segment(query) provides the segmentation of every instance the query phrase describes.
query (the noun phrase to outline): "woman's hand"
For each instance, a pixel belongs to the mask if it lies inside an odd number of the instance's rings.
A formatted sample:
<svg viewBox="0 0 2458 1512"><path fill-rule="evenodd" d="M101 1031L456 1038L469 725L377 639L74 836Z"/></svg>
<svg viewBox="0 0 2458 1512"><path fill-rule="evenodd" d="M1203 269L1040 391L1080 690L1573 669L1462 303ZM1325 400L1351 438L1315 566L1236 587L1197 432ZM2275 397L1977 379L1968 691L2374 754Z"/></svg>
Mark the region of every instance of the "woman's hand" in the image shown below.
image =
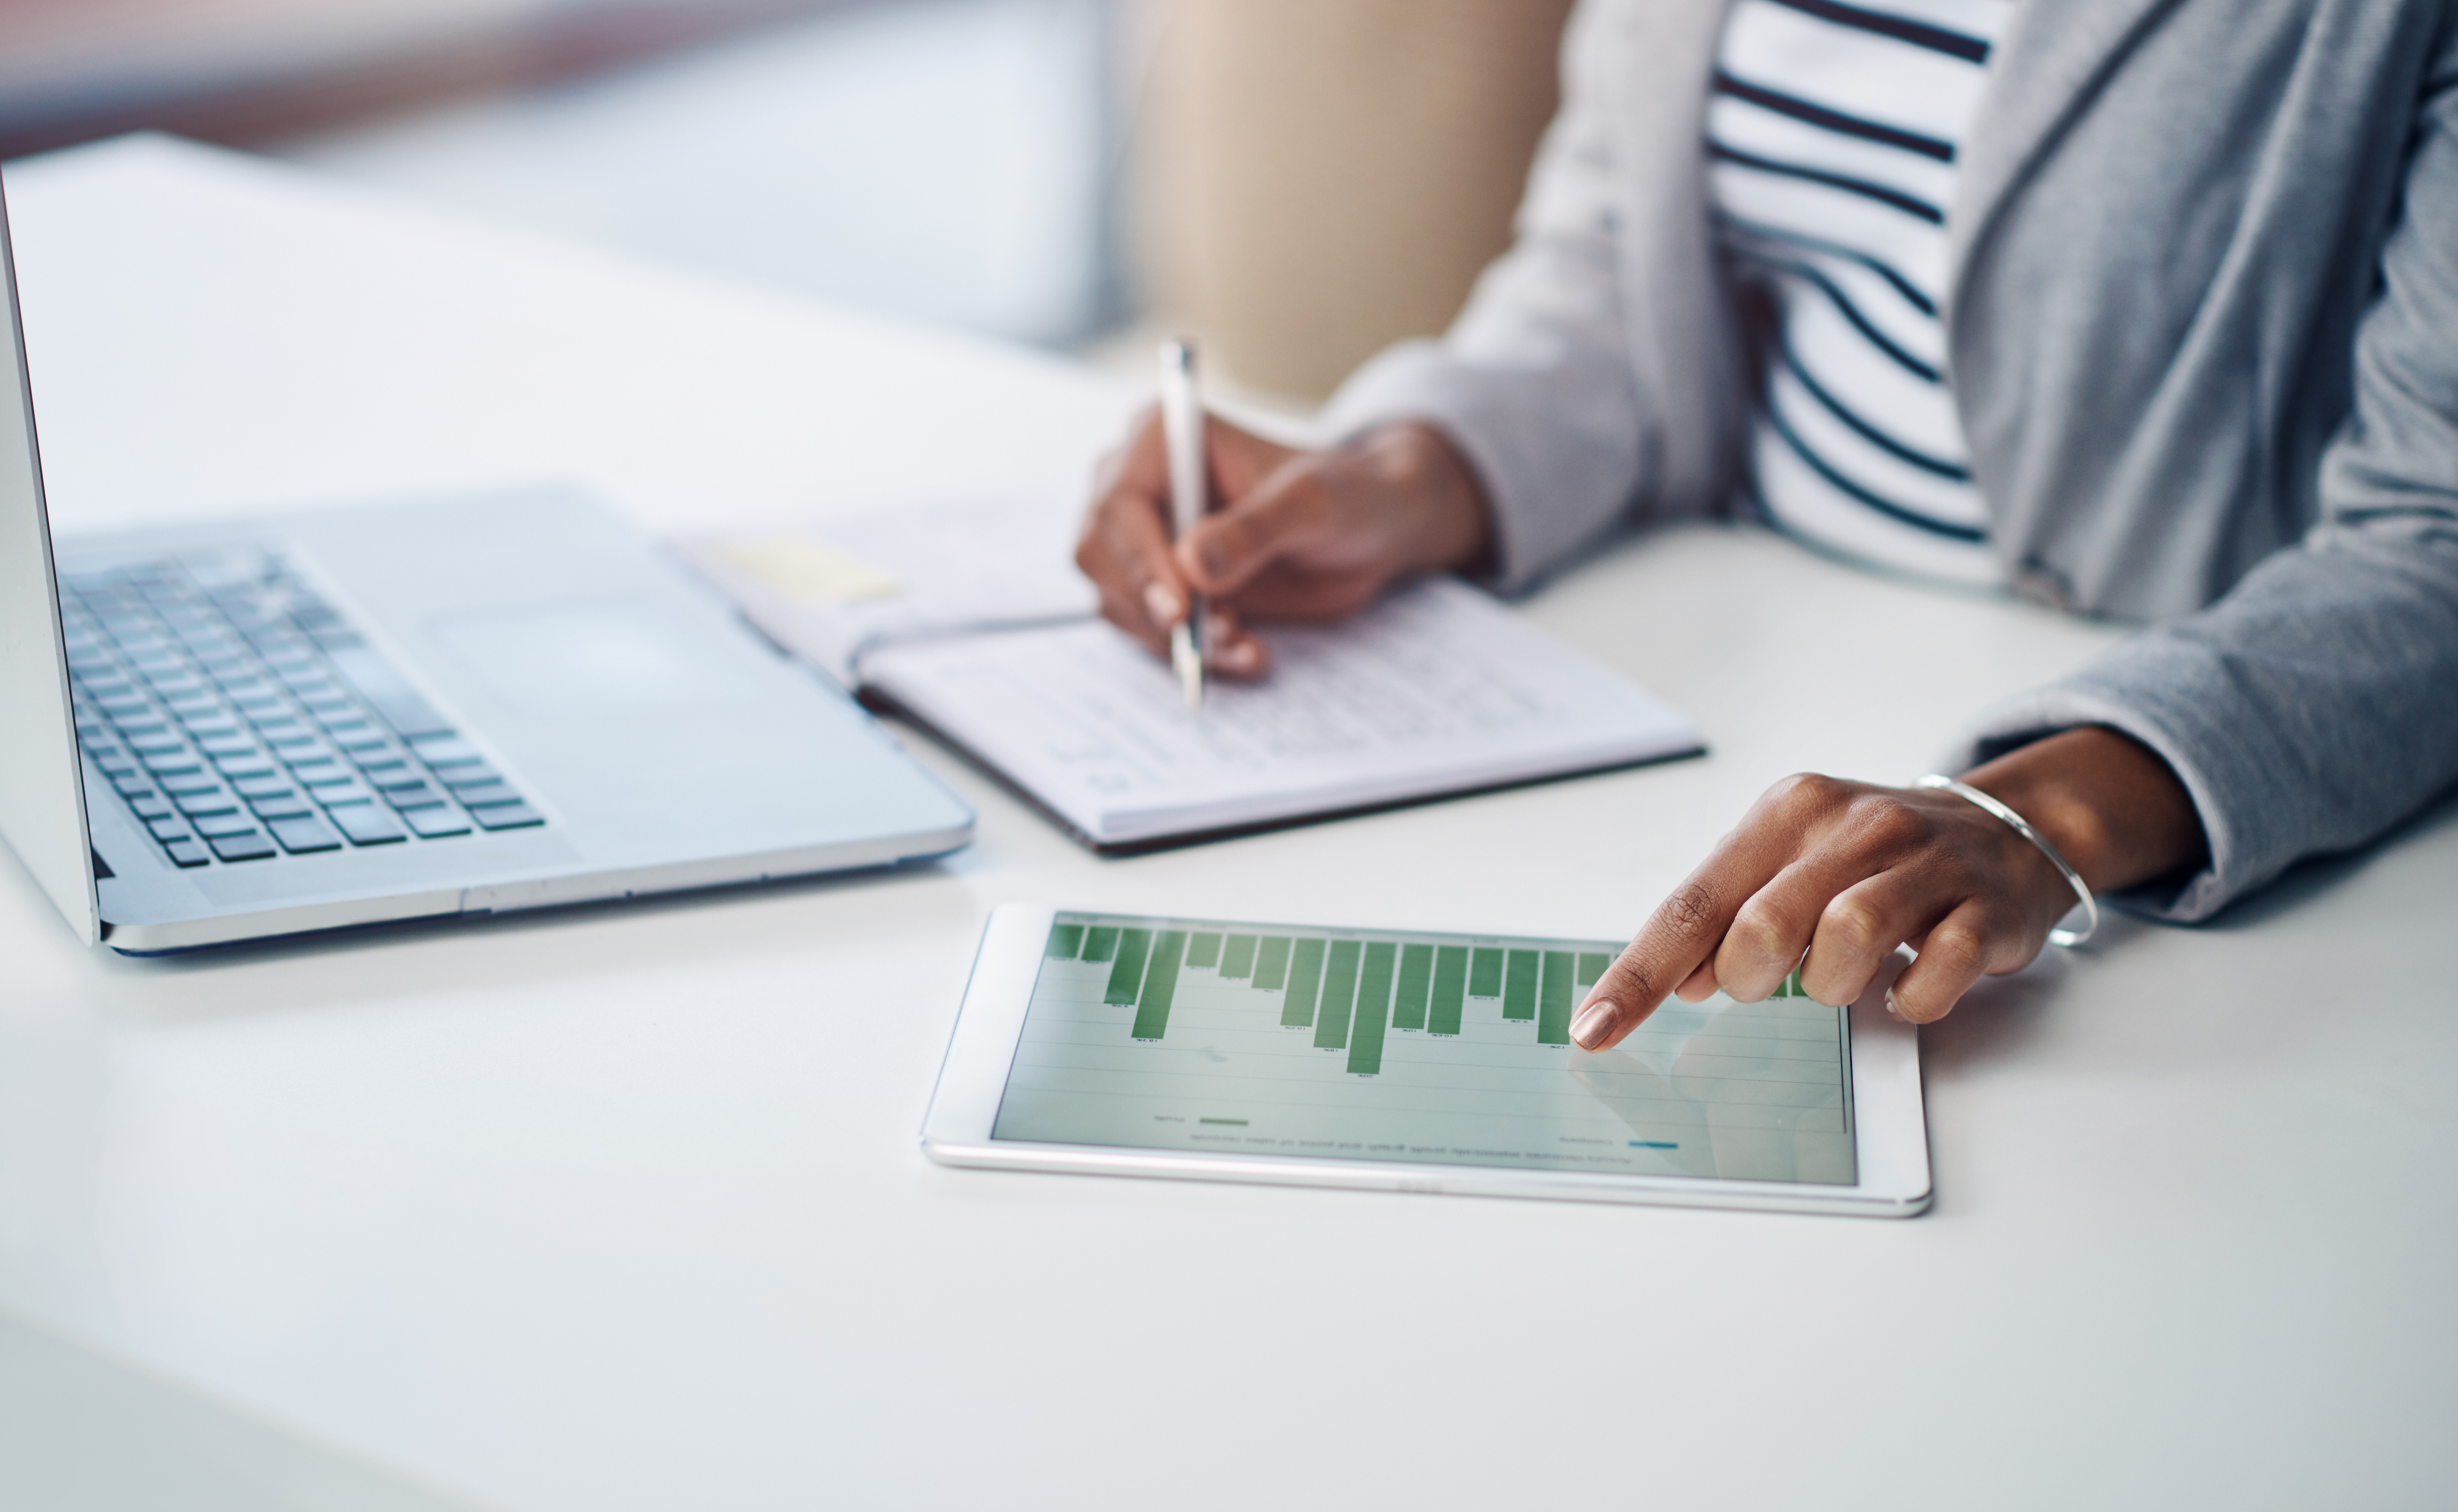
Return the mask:
<svg viewBox="0 0 2458 1512"><path fill-rule="evenodd" d="M1836 1006L1858 999L1897 945L1910 943L1919 957L1893 984L1890 1000L1901 1016L1920 1024L1943 1018L1982 975L2012 973L2031 962L2075 898L2062 873L2010 826L1951 792L1886 788L1804 774L1777 783L1656 912L1588 995L1571 1033L1588 1050L1609 1049L1649 1017L1669 991L1695 1003L1719 989L1744 1003L1765 999L1797 966L1810 997ZM2087 726L2051 736L1972 771L1962 779L2021 813L2073 865L2095 893L2134 886L2199 864L2207 844L2192 801L2172 771L2149 749L2113 730Z"/></svg>
<svg viewBox="0 0 2458 1512"><path fill-rule="evenodd" d="M1431 426L1408 422L1385 425L1343 447L1312 453L1281 446L1215 418L1206 421L1213 492L1203 522L1183 540L1172 543L1165 442L1156 410L1142 417L1123 447L1103 461L1075 559L1100 591L1103 614L1165 658L1170 630L1184 617L1193 591L1208 596L1207 666L1233 677L1259 677L1268 669L1268 650L1246 627L1248 619L1333 620L1358 612L1398 578L1465 566L1484 554L1489 535L1487 505L1473 472L1450 442Z"/></svg>

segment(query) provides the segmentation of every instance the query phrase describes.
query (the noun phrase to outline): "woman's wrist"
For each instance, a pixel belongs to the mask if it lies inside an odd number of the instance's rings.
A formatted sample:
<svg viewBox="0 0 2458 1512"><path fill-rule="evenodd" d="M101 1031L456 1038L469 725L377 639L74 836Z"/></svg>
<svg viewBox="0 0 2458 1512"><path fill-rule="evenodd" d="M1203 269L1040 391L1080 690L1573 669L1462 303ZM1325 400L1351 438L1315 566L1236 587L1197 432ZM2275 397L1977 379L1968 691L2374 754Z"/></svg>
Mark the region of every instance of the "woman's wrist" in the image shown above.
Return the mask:
<svg viewBox="0 0 2458 1512"><path fill-rule="evenodd" d="M2197 809L2179 778L2154 751L2107 726L2084 726L2046 737L1971 770L1961 779L2013 808L2055 846L2095 893L2120 891L2191 869L2207 859L2207 842Z"/></svg>
<svg viewBox="0 0 2458 1512"><path fill-rule="evenodd" d="M1490 508L1481 480L1459 447L1437 426L1419 421L1397 421L1379 426L1357 438L1346 449L1378 489L1413 502L1406 541L1399 543L1408 571L1471 570L1490 557Z"/></svg>

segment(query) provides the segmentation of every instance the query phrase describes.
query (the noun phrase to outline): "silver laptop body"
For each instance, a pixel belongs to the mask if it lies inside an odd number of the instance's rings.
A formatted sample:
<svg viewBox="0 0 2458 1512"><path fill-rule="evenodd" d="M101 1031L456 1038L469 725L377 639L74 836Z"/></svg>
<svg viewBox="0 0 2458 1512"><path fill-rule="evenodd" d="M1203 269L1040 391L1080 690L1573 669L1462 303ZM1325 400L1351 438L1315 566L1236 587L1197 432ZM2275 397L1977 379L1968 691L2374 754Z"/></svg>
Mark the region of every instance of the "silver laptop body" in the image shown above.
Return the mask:
<svg viewBox="0 0 2458 1512"><path fill-rule="evenodd" d="M5 207L0 198L0 252L12 358L0 365L0 831L82 938L138 955L424 917L493 912L898 863L948 852L969 839L973 815L849 698L771 647L639 532L598 505L549 489L51 540Z"/></svg>

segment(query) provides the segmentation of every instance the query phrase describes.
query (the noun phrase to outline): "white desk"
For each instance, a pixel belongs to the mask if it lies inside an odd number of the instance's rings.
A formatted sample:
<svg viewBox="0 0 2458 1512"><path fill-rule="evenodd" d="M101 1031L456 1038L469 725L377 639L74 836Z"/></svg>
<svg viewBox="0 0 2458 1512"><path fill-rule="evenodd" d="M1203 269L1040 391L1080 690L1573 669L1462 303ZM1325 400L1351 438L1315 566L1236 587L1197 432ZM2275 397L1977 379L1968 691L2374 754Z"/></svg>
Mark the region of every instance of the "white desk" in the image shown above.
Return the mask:
<svg viewBox="0 0 2458 1512"><path fill-rule="evenodd" d="M961 765L923 750L981 812L979 842L937 870L146 964L79 950L12 860L0 874L0 1310L472 1503L503 1510L880 1506L2424 1506L2458 1496L2456 1181L2458 821L2447 805L2392 842L2194 932L2117 923L2091 952L1994 987L1925 1035L1939 1203L1926 1219L1894 1223L943 1171L913 1142L982 917L1000 900L1592 934L1626 931L1770 779L1798 767L1908 777L1971 708L2090 657L2106 632L1870 580L1760 536L1701 529L1632 544L1547 591L1530 612L1691 711L1716 749L1709 758L1119 862L1093 860ZM138 144L33 165L10 176L39 406L59 526L576 475L663 528L1037 480L1072 487L1132 398L1053 363L529 242L188 151Z"/></svg>

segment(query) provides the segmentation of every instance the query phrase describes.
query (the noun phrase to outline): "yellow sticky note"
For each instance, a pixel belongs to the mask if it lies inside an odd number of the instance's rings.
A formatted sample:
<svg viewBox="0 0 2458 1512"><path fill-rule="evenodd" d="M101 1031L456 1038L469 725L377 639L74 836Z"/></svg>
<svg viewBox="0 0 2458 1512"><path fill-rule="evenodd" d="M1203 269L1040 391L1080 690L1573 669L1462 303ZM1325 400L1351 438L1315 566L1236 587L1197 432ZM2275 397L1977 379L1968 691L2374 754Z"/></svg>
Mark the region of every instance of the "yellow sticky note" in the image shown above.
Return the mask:
<svg viewBox="0 0 2458 1512"><path fill-rule="evenodd" d="M804 536L781 536L728 542L716 549L725 560L791 597L807 602L843 604L889 597L904 591L905 585L892 574L838 549Z"/></svg>

